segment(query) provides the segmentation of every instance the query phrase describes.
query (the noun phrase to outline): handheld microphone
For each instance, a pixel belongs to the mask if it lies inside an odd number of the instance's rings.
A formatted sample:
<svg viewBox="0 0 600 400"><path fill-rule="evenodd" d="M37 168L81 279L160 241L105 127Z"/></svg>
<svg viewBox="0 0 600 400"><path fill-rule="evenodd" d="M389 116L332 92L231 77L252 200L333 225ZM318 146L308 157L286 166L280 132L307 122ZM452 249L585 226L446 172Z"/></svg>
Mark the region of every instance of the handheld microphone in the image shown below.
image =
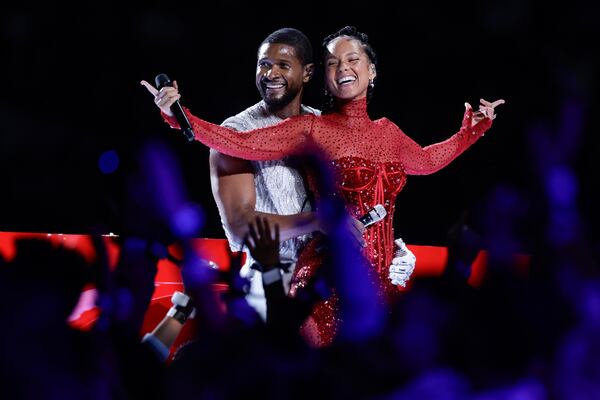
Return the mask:
<svg viewBox="0 0 600 400"><path fill-rule="evenodd" d="M178 99L170 108L180 126L182 132L189 141L194 141L194 133L192 129L189 121L180 104ZM155 84L158 90L164 87L172 87L173 85L169 77L166 74L162 73L155 76Z"/></svg>
<svg viewBox="0 0 600 400"><path fill-rule="evenodd" d="M376 223L380 221L387 215L387 211L381 204L377 204L366 213L362 216L357 219L365 226L365 228Z"/></svg>

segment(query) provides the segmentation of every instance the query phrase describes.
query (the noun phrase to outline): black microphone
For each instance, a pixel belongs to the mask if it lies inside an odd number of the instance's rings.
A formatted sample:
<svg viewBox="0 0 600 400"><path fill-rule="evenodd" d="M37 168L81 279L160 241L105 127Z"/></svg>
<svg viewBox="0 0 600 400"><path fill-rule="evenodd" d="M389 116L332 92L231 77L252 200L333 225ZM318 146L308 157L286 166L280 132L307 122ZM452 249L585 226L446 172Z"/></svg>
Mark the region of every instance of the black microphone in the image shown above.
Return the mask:
<svg viewBox="0 0 600 400"><path fill-rule="evenodd" d="M387 215L387 211L381 204L377 204L366 213L362 216L357 219L365 226L365 228L380 221Z"/></svg>
<svg viewBox="0 0 600 400"><path fill-rule="evenodd" d="M179 99L171 105L170 109L173 113L176 119L180 126L181 130L185 136L189 141L194 141L194 133L192 129L189 121L180 104ZM155 76L155 85L159 91L162 87L171 87L174 85L166 74L162 73Z"/></svg>

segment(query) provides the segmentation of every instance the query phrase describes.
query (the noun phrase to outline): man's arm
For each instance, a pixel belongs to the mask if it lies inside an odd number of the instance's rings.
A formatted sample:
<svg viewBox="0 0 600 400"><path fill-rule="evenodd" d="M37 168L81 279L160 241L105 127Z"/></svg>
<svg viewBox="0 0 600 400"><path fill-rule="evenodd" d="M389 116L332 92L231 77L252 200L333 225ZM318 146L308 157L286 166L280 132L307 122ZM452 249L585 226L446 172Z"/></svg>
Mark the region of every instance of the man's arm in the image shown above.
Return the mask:
<svg viewBox="0 0 600 400"><path fill-rule="evenodd" d="M280 237L282 241L297 237L321 229L315 212L306 212L290 215L281 215L264 213L255 211L256 197L254 178L254 169L249 161L244 160L225 155L211 149L210 154L210 168L212 192L223 221L240 244L248 232L248 224L254 221L257 216L267 218L271 226L280 225Z"/></svg>

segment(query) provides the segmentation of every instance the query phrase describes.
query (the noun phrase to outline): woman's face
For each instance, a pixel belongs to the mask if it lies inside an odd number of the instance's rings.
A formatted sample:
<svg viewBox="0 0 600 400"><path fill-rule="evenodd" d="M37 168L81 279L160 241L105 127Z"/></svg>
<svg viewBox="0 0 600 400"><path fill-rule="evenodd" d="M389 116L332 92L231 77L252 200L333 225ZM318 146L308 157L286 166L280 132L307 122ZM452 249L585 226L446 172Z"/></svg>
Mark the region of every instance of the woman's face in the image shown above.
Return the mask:
<svg viewBox="0 0 600 400"><path fill-rule="evenodd" d="M330 42L327 46L328 53L325 57L325 66L326 86L329 91L334 97L345 100L354 100L366 97L370 80L375 78L376 72L374 66L370 61L367 55L363 50L361 42L347 36L340 36Z"/></svg>

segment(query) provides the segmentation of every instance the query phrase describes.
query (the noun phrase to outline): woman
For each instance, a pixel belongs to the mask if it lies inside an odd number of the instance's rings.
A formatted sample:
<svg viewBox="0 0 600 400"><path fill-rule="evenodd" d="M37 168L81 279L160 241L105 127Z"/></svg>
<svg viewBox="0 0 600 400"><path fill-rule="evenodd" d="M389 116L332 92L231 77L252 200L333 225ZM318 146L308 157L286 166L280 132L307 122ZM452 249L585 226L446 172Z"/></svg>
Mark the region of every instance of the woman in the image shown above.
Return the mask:
<svg viewBox="0 0 600 400"><path fill-rule="evenodd" d="M384 118L372 122L367 113L367 100L372 92L376 75L376 56L365 35L349 26L325 38L324 45L326 49L324 58L326 89L330 98L331 110L326 110L322 116L304 115L290 118L277 125L240 134L202 120L188 113L197 140L226 154L252 160L265 160L280 159L299 150L308 141L318 146L330 160L336 174L338 188L347 205L347 211L354 217L361 216L376 204L382 204L388 212L384 220L365 231L365 254L373 268L371 272L382 296L389 299L399 290L388 281L388 268L393 257L393 216L396 197L405 184L407 175L424 175L433 173L447 165L483 135L495 119L494 108L504 100L491 103L482 100L479 112L474 112L468 102L460 131L445 141L423 148L407 136L395 124ZM335 299L320 306L314 316L314 344L321 345L331 342L337 328ZM302 252L296 268L296 280L291 292L305 284L320 261L313 242ZM173 90L156 93L155 102L160 107L170 106L180 95ZM167 119L175 128L176 120Z"/></svg>

